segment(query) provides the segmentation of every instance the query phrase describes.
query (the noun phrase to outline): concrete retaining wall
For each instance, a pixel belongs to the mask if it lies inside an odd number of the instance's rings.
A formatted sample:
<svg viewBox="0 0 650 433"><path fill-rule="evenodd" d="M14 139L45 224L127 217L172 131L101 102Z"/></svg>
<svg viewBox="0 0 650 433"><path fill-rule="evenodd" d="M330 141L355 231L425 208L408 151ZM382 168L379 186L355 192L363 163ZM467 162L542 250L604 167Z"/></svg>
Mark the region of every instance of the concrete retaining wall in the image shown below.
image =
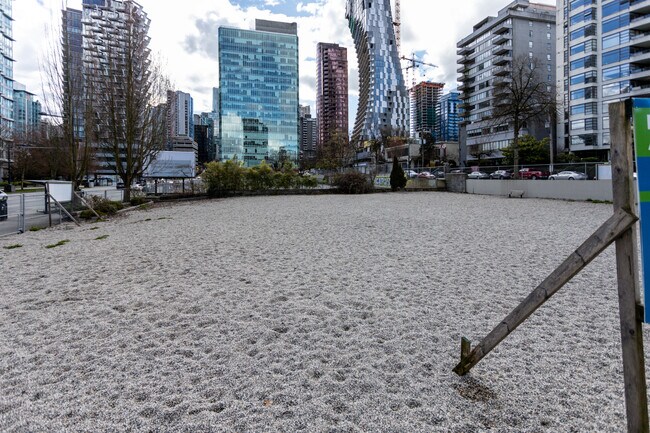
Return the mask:
<svg viewBox="0 0 650 433"><path fill-rule="evenodd" d="M582 181L560 180L467 180L466 185L466 193L487 195L506 196L513 190L520 190L524 191L523 198L541 198L575 200L597 200L612 201L613 194L611 180L594 180Z"/></svg>
<svg viewBox="0 0 650 433"><path fill-rule="evenodd" d="M466 181L467 175L464 173L447 173L445 177L447 190L450 192L460 193L469 192L466 188Z"/></svg>

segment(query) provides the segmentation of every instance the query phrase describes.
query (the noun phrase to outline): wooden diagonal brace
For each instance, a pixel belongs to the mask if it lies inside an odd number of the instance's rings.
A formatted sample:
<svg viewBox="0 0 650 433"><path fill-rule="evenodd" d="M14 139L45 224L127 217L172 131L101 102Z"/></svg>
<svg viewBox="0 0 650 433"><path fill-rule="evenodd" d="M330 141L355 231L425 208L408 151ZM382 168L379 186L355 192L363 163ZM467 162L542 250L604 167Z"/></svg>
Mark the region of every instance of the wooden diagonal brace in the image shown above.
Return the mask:
<svg viewBox="0 0 650 433"><path fill-rule="evenodd" d="M620 208L591 236L552 273L523 301L500 323L467 355L463 356L468 344L464 341L461 346L461 361L452 371L461 376L465 375L503 340L552 296L603 251L625 233L632 228L638 219L638 217Z"/></svg>

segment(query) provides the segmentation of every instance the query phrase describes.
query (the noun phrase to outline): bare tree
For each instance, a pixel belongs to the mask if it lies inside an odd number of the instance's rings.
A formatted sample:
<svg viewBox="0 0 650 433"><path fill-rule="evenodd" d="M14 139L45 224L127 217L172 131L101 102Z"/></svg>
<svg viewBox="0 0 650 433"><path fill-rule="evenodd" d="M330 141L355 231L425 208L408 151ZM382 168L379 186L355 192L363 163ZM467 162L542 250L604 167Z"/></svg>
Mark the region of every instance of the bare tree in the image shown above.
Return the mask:
<svg viewBox="0 0 650 433"><path fill-rule="evenodd" d="M514 132L513 145L514 175L518 177L519 153L519 147L518 143L521 129L535 122L543 123L549 119L549 115L554 109L556 102L556 96L553 90L553 84L543 79L543 75L540 70L540 63L536 59L525 56L520 56L513 59L510 72L503 78L494 78L494 106L492 114L492 120L494 124L504 124L511 125Z"/></svg>
<svg viewBox="0 0 650 433"><path fill-rule="evenodd" d="M53 31L60 36L52 38L52 45L46 54L42 65L44 104L49 116L60 118L60 127L56 134L42 134L38 140L51 139L49 143L39 142L40 147L50 147L51 150L57 149L57 155L64 159L63 167L59 167L58 174L66 177L71 180L76 189L88 174L95 155L93 128L94 119L89 110L89 102L93 97L92 86L86 87L82 69L81 34L68 31L69 12L64 10L62 16L62 26Z"/></svg>
<svg viewBox="0 0 650 433"><path fill-rule="evenodd" d="M159 107L166 99L166 91L171 87L168 79L164 76L160 63L152 61L148 36L149 20L140 6L131 0L125 0L124 5L123 20L120 24L119 38L115 40L114 31L108 26L97 26L95 44L90 48L96 50L91 60L86 63L86 82L92 82L94 92L93 105L99 149L109 156L109 163L124 183L125 187L125 201L130 199L130 188L134 180L141 176L158 152L163 149L165 138L165 111Z"/></svg>
<svg viewBox="0 0 650 433"><path fill-rule="evenodd" d="M327 141L318 147L317 152L317 167L325 169L337 169L348 166L354 157L355 153L354 147L349 140L348 135L345 131L335 130L328 135L329 137Z"/></svg>

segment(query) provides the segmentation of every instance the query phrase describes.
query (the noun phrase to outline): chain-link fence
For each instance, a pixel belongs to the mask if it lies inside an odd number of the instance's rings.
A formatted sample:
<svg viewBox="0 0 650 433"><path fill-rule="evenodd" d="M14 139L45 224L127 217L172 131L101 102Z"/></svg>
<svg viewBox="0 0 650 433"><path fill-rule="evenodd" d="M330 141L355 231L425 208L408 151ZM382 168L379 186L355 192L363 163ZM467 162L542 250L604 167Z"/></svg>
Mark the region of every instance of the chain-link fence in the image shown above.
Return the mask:
<svg viewBox="0 0 650 433"><path fill-rule="evenodd" d="M56 202L47 203L45 194L32 193L30 194L10 194L7 198L6 205L6 213L0 213L0 236L4 236L42 228L61 223L69 219L63 209Z"/></svg>

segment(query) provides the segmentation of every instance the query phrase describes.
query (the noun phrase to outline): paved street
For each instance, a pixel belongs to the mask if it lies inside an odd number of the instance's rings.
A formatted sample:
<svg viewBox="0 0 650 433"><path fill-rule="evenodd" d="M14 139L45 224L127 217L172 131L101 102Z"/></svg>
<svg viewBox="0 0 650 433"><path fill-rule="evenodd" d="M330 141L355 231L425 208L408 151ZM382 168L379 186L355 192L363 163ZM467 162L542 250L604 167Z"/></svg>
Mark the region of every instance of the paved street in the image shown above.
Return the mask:
<svg viewBox="0 0 650 433"><path fill-rule="evenodd" d="M34 193L16 194L10 194L8 198L8 217L5 221L0 221L0 236L15 233L19 230L19 218L21 203L21 199L25 199L25 231L32 227L43 227L49 225L49 217L45 212L45 198L43 192L32 192ZM121 200L122 192L114 187L96 187L83 189L84 196L93 195L103 196L111 200ZM59 224L59 212L55 208L52 215L52 220L53 224Z"/></svg>

